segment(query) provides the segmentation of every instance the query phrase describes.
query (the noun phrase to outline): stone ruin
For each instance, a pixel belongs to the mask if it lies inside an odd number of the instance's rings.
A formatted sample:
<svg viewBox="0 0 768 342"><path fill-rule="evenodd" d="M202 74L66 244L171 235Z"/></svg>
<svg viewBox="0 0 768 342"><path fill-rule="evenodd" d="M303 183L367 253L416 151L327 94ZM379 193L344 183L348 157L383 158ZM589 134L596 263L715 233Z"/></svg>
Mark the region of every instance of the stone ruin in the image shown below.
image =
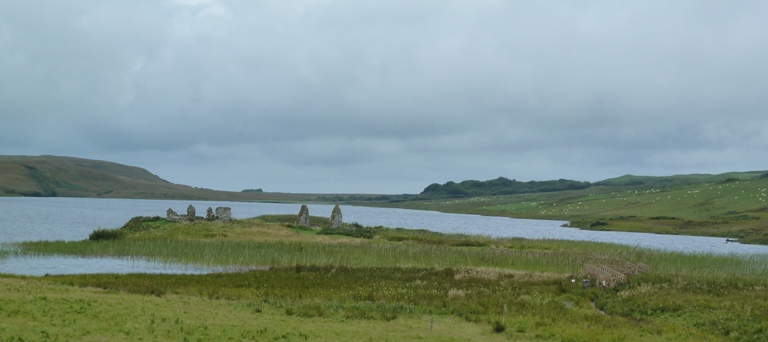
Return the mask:
<svg viewBox="0 0 768 342"><path fill-rule="evenodd" d="M309 211L307 205L302 205L300 211L298 215L297 222L300 225L308 227L310 226L309 213Z"/></svg>
<svg viewBox="0 0 768 342"><path fill-rule="evenodd" d="M196 212L195 207L190 204L187 209L187 212L186 219L191 222L196 221Z"/></svg>
<svg viewBox="0 0 768 342"><path fill-rule="evenodd" d="M330 218L329 225L332 228L337 228L341 226L342 222L342 214L339 206L337 203L333 209L332 213Z"/></svg>
<svg viewBox="0 0 768 342"><path fill-rule="evenodd" d="M232 221L231 211L231 207L217 207L215 211L215 220L224 222L228 222Z"/></svg>
<svg viewBox="0 0 768 342"><path fill-rule="evenodd" d="M182 221L186 220L186 218L176 213L173 209L169 208L166 212L167 218L170 221L174 221L179 222L177 221Z"/></svg>
<svg viewBox="0 0 768 342"><path fill-rule="evenodd" d="M339 205L336 205L333 209L330 220L328 226L332 228L338 228L342 226L342 214ZM297 224L308 227L311 227L309 216L309 210L307 205L302 205L298 215L297 216Z"/></svg>
<svg viewBox="0 0 768 342"><path fill-rule="evenodd" d="M186 215L181 215L177 213L170 207L166 212L167 218L169 221L180 222L191 222L207 220L208 221L213 221L228 222L232 221L231 208L229 207L217 207L215 210L215 215L212 208L208 208L205 218L196 216L196 208L190 204L187 209Z"/></svg>

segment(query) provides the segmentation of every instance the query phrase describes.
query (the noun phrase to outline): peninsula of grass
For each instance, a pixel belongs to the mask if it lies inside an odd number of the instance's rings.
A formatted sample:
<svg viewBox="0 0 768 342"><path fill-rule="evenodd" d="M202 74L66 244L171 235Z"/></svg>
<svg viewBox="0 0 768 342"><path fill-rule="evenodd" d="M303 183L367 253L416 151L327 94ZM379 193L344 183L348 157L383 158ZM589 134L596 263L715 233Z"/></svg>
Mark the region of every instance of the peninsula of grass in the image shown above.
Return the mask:
<svg viewBox="0 0 768 342"><path fill-rule="evenodd" d="M0 334L1 340L77 339L82 340L414 340L675 341L768 340L768 298L762 294L768 286L768 255L684 254L600 243L551 240L502 239L350 224L340 229L311 228L295 225L295 216L267 216L230 222L175 223L159 218L135 218L121 228L100 230L84 241L45 241L14 243L5 254L125 257L191 265L236 267L246 271L200 275L96 274L33 277L0 275ZM581 288L585 264L605 264L621 260L648 264L652 271L635 275L615 287ZM328 218L314 218L312 223L322 227Z"/></svg>

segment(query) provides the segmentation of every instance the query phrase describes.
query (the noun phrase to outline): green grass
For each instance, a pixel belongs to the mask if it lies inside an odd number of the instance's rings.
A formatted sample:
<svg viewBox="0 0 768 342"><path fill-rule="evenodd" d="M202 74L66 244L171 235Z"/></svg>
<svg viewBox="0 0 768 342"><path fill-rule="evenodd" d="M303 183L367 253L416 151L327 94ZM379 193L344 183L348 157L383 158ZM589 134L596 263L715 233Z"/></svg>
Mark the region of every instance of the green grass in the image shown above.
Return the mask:
<svg viewBox="0 0 768 342"><path fill-rule="evenodd" d="M309 316L304 314L287 315L285 308L245 299L215 299L197 295L173 295L135 294L112 289L74 287L60 284L59 279L47 278L36 279L0 276L0 341L38 341L53 340L76 341L260 341L306 341L413 340L462 341L473 340L498 341L487 326L473 323L453 316L437 316L401 315L394 320L364 319L349 320L340 315ZM429 319L434 318L434 330L429 329Z"/></svg>
<svg viewBox="0 0 768 342"><path fill-rule="evenodd" d="M431 340L678 341L763 340L768 338L768 298L762 294L768 286L768 255L749 256L671 253L602 243L550 240L500 239L478 236L350 225L350 230L361 229L373 234L366 238L317 234L322 230L296 227L291 215L222 222L173 223L160 219L133 219L118 231L125 233L120 239L101 241L44 241L13 243L3 248L7 254L105 256L139 257L157 261L213 266L241 266L254 271L200 275L98 274L34 277L0 276L0 340L72 339L97 340L233 339L278 340L359 340L361 336L388 340ZM581 289L584 264L606 264L619 260L642 262L650 266L652 272L633 276L617 287ZM435 330L428 330L430 318Z"/></svg>
<svg viewBox="0 0 768 342"><path fill-rule="evenodd" d="M699 183L695 176L687 181L679 181L660 186L597 186L582 190L505 196L495 196L395 203L388 206L449 212L525 218L567 220L575 227L606 230L646 232L668 234L709 236L740 239L744 243L768 244L768 178L735 179L739 174L733 172L727 180ZM592 225L598 221L605 222L606 225ZM741 176L755 177L750 173Z"/></svg>
<svg viewBox="0 0 768 342"><path fill-rule="evenodd" d="M79 333L93 339L115 336L125 339L242 336L251 336L267 326L284 334L294 324L302 334L319 339L336 337L344 340L370 335L369 327L378 326L378 338L396 339L405 330L410 338L484 340L498 338L525 340L578 340L605 341L623 340L690 341L740 340L751 341L767 338L765 312L768 302L761 292L766 286L764 279L736 283L729 281L703 281L696 277L648 275L638 276L617 288L585 290L561 276L487 269L415 268L357 268L294 266L262 271L200 275L149 275L145 274L52 276L30 279L0 278L0 284L6 294L0 300L1 311L0 336L40 337L40 330L61 337ZM428 318L437 318L437 332L428 330ZM301 340L297 335L288 340Z"/></svg>

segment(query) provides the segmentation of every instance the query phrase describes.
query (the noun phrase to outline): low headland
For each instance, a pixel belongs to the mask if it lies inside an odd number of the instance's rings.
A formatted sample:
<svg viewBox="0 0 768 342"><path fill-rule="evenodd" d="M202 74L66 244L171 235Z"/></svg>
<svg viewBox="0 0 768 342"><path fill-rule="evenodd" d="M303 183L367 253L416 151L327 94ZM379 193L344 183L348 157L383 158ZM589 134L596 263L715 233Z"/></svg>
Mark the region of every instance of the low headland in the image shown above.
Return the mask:
<svg viewBox="0 0 768 342"><path fill-rule="evenodd" d="M214 217L175 222L162 217L135 217L120 228L96 230L84 241L42 241L15 243L5 250L5 255L51 255L127 257L163 262L207 266L235 266L243 271L200 275L124 274L91 274L32 277L0 274L0 336L5 340L339 340L406 340L679 341L768 340L768 299L763 293L768 286L768 255L752 256L674 253L601 243L474 236L343 223L333 228L329 217L308 216L303 222L295 215L270 215L246 219L219 220ZM602 273L593 271L602 267L622 274Z"/></svg>

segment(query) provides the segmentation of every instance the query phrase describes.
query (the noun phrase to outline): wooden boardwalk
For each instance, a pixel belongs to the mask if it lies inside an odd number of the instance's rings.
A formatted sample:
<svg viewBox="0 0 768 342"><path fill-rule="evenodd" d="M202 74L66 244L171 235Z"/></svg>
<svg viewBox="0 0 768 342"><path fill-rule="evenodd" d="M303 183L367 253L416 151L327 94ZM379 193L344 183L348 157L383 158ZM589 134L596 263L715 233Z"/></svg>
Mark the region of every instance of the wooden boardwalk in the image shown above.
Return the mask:
<svg viewBox="0 0 768 342"><path fill-rule="evenodd" d="M634 275L642 272L646 272L650 271L649 266L639 262L635 263L619 260L609 264L589 264L585 265L585 273L587 277L594 277L597 281L597 286L612 287L619 283L626 281L628 275Z"/></svg>

